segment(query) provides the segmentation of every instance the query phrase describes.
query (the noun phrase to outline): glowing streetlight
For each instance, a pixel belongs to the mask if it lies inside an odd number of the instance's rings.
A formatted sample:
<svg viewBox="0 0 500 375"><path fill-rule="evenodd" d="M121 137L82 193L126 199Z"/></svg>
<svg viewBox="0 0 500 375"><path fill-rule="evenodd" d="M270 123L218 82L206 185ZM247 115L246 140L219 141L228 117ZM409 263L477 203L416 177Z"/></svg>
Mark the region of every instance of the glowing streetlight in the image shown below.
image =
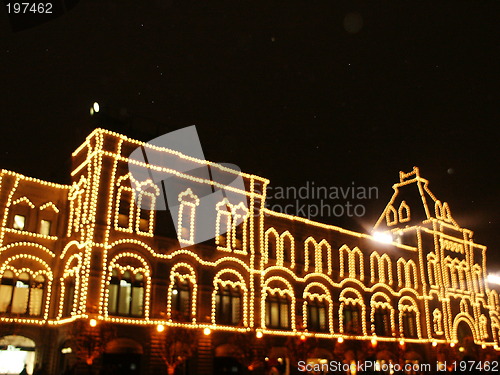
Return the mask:
<svg viewBox="0 0 500 375"><path fill-rule="evenodd" d="M160 333L164 331L165 330L165 326L161 324L159 324L159 326L158 324L156 328L158 333L159 331Z"/></svg>
<svg viewBox="0 0 500 375"><path fill-rule="evenodd" d="M257 331L256 336L259 340L261 338L263 337L263 333L261 331Z"/></svg>
<svg viewBox="0 0 500 375"><path fill-rule="evenodd" d="M211 332L210 328L205 328L203 331L204 335L208 335L207 336L211 334Z"/></svg>
<svg viewBox="0 0 500 375"><path fill-rule="evenodd" d="M91 327L96 327L97 325L97 320L95 319L90 319L89 324Z"/></svg>

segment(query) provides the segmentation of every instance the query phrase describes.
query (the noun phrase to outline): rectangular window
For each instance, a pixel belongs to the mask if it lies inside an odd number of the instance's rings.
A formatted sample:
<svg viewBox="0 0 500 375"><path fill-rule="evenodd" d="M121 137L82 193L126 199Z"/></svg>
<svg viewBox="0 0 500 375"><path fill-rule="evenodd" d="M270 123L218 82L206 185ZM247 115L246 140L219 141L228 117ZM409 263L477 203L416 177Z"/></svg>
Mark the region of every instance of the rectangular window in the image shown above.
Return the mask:
<svg viewBox="0 0 500 375"><path fill-rule="evenodd" d="M42 306L43 290L44 289L38 288L33 288L32 286L31 291L30 302L29 311L30 315L34 316L38 316L41 315Z"/></svg>
<svg viewBox="0 0 500 375"><path fill-rule="evenodd" d="M232 310L232 324L237 324L240 322L241 316L240 318L241 304L241 298L239 295L235 297L233 297Z"/></svg>
<svg viewBox="0 0 500 375"><path fill-rule="evenodd" d="M11 311L14 314L25 314L27 311L29 296L29 285L21 281L17 281L16 286L14 292Z"/></svg>
<svg viewBox="0 0 500 375"><path fill-rule="evenodd" d="M14 217L13 228L19 230L24 230L25 226L25 216L21 215L15 215Z"/></svg>
<svg viewBox="0 0 500 375"><path fill-rule="evenodd" d="M3 284L4 280L2 280L2 285L0 285L0 313L3 312L7 312L8 306L10 305L12 296L13 287L14 286L10 285Z"/></svg>
<svg viewBox="0 0 500 375"><path fill-rule="evenodd" d="M375 328L375 332L377 336L386 336L388 335L390 331L389 322L389 316L388 311L387 313L385 309L378 309L375 313L374 318Z"/></svg>
<svg viewBox="0 0 500 375"><path fill-rule="evenodd" d="M132 290L132 309L131 314L134 316L142 316L143 314L143 299L144 291L143 287L133 287Z"/></svg>
<svg viewBox="0 0 500 375"><path fill-rule="evenodd" d="M123 315L129 315L130 313L131 291L131 287L132 287L131 283L126 280L120 280L119 291L119 299L118 314Z"/></svg>
<svg viewBox="0 0 500 375"><path fill-rule="evenodd" d="M277 301L272 301L270 304L270 327L279 327L279 305Z"/></svg>
<svg viewBox="0 0 500 375"><path fill-rule="evenodd" d="M318 310L319 318L319 331L324 332L327 330L326 311L326 310L325 306L320 306Z"/></svg>
<svg viewBox="0 0 500 375"><path fill-rule="evenodd" d="M280 323L280 327L283 328L289 328L289 310L288 305L286 302L280 305L281 309L280 314L281 312Z"/></svg>
<svg viewBox="0 0 500 375"><path fill-rule="evenodd" d="M42 219L40 225L40 234L48 236L50 235L51 225L51 221Z"/></svg>
<svg viewBox="0 0 500 375"><path fill-rule="evenodd" d="M109 284L108 287L109 296L108 301L108 310L110 314L116 314L116 307L118 294L118 290L119 286L116 284Z"/></svg>

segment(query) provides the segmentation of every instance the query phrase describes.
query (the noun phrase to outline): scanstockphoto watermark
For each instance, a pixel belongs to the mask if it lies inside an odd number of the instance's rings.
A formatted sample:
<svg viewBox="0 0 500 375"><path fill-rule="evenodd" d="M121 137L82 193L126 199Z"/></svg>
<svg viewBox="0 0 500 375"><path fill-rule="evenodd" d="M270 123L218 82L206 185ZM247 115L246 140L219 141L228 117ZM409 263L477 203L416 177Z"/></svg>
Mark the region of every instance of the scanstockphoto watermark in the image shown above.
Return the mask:
<svg viewBox="0 0 500 375"><path fill-rule="evenodd" d="M303 186L297 187L293 186L285 187L280 186L267 188L266 208L272 211L313 219L317 217L362 217L366 214L365 200L378 199L379 195L377 187L356 185L354 181L349 186L322 186L316 185L314 181L307 181Z"/></svg>
<svg viewBox="0 0 500 375"><path fill-rule="evenodd" d="M410 363L400 364L398 363L370 361L360 361L348 363L337 361L326 361L322 362L314 362L298 361L298 371L304 373L348 373L371 372L396 373L433 373L446 372L448 369L446 363L436 362L435 364L425 363Z"/></svg>

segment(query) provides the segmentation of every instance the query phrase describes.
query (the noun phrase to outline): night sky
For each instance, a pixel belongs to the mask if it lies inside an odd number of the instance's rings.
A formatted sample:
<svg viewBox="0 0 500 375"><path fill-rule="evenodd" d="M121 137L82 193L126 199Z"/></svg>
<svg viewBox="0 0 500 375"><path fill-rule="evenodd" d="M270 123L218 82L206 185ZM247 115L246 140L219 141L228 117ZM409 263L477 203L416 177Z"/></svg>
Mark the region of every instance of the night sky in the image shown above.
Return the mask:
<svg viewBox="0 0 500 375"><path fill-rule="evenodd" d="M365 232L374 224L392 194L392 184L398 182L398 171L410 171L416 164L439 200L448 201L456 222L475 231L475 241L487 245L490 271L500 271L498 193L500 102L500 3L496 1L325 1L267 0L263 1L81 0L74 9L59 18L24 31L12 32L5 10L0 12L1 113L0 167L51 181L68 182L70 154L96 126L115 129L132 136L133 130L154 128L161 133L196 124L208 160L235 163L244 171L271 179L271 186L303 186L308 180L322 186L377 186L380 197L362 202L368 211L363 218L325 217L320 220ZM117 121L89 116L89 109L94 100Z"/></svg>

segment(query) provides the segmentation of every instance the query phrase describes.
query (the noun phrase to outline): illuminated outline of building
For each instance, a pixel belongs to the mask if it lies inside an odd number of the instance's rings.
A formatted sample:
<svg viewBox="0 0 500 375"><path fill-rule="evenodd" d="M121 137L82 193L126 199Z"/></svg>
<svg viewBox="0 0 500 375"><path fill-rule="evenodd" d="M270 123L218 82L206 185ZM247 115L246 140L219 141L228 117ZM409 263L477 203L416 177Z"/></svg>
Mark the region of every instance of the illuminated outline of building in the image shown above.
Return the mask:
<svg viewBox="0 0 500 375"><path fill-rule="evenodd" d="M372 236L265 209L267 179L226 169L245 180L246 191L235 192L245 199L249 210L220 201L214 240L180 249L174 232L164 234L159 212L141 210L131 202L146 199L154 208L154 201L161 198L157 187L149 181L136 181L127 171L128 155L140 145L153 152L170 153L196 166L223 167L151 145L102 129L96 129L73 154L72 186L38 180L2 169L0 176L0 306L1 336L16 334L32 338L37 345L37 355L55 371L63 347L68 345L69 328L77 322L113 323L118 337L138 337L147 344L139 350L149 362L142 364L144 373L162 367L154 347L163 328L182 327L210 333L198 340L213 349L218 335L239 333L250 336L257 347L268 338L284 339L294 337L303 341L313 337L339 344L355 340L366 344L393 343L401 347L414 344L456 346L469 333L477 345L497 351L500 344L499 295L486 283L486 247L475 243L472 231L459 227L453 218L448 203L439 201L432 193L416 167L409 173L400 172L400 182L394 185L394 194L375 226L376 231L391 234L391 243L381 243ZM180 241L192 241L196 228L196 191L186 190L178 200L189 209L179 209ZM171 170L179 178L204 185L214 182ZM230 301L230 316L222 316L218 310L223 301ZM246 218L237 229L231 223L239 215ZM57 344L49 346L41 345L48 336ZM211 372L210 365L204 365L198 372Z"/></svg>

